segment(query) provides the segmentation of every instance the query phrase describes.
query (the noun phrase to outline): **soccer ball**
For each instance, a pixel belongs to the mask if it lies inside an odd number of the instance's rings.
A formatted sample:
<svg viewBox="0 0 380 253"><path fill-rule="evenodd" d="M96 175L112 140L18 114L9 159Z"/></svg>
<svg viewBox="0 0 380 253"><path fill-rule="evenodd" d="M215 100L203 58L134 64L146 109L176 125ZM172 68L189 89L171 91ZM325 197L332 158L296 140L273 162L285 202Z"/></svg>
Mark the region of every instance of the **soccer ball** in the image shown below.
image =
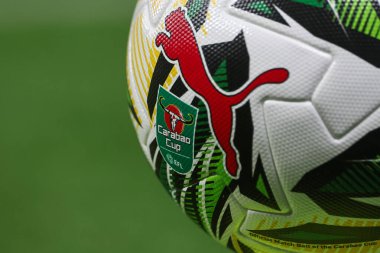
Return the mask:
<svg viewBox="0 0 380 253"><path fill-rule="evenodd" d="M280 252L380 252L380 110L380 6L377 0L182 0L140 0L137 4L131 29L128 47L127 70L131 114L140 143L158 178L171 196L191 219L217 241L237 252L275 253Z"/></svg>

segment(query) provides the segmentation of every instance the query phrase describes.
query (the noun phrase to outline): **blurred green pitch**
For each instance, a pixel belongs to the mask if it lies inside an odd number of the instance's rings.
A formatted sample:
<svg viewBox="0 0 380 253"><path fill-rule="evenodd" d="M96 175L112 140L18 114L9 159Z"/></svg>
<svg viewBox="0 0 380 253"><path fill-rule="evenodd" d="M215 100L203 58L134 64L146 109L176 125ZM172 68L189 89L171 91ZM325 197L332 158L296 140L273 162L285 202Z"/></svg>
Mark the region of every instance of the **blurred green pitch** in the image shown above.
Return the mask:
<svg viewBox="0 0 380 253"><path fill-rule="evenodd" d="M130 22L135 2L130 0L65 0L50 1L46 0L0 0L0 253L117 253L126 252L131 253L160 252L165 253L226 252L186 218L170 199L154 176L139 147L130 121L126 96L125 63L126 44Z"/></svg>

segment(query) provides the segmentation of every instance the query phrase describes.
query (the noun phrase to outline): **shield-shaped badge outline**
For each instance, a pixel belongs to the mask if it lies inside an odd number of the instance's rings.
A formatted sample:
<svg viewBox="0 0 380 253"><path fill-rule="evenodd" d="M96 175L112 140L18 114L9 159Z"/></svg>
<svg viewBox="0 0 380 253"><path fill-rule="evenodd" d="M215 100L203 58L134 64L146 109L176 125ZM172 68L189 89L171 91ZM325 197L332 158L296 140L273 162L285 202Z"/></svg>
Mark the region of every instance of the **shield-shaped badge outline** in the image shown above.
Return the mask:
<svg viewBox="0 0 380 253"><path fill-rule="evenodd" d="M195 137L196 125L199 109L183 101L178 97L160 86L157 98L156 111L157 109L155 127L157 143L162 156L166 163L175 171L179 174L185 175L193 170ZM177 124L183 124L183 131L178 130L179 126L175 124L169 125L165 120L165 114L172 114L170 115L166 115L166 118L170 117L171 120L177 120ZM178 108L179 112L170 112L168 107L174 108Z"/></svg>

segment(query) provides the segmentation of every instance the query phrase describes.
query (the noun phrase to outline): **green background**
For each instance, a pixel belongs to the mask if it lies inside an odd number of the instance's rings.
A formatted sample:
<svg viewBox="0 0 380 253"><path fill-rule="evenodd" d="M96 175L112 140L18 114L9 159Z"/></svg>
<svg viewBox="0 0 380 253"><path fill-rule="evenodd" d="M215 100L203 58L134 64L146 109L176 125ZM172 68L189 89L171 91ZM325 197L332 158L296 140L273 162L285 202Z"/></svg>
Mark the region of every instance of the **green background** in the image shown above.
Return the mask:
<svg viewBox="0 0 380 253"><path fill-rule="evenodd" d="M155 177L138 146L129 116L126 95L125 64L126 44L131 17L135 2L130 0L55 0L0 0L0 252L13 253L129 252L227 252L214 242L191 222L170 199Z"/></svg>

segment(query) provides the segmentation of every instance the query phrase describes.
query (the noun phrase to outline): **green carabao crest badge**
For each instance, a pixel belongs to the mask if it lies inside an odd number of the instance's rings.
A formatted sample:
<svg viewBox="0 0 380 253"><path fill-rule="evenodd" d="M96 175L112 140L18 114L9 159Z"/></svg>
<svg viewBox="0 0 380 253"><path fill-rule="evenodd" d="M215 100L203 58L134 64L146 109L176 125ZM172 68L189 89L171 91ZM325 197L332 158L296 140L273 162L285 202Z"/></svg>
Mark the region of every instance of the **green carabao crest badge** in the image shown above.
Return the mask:
<svg viewBox="0 0 380 253"><path fill-rule="evenodd" d="M165 161L178 173L185 174L191 171L194 157L194 138L198 109L182 101L177 97L160 86L157 101L156 133L158 145Z"/></svg>

